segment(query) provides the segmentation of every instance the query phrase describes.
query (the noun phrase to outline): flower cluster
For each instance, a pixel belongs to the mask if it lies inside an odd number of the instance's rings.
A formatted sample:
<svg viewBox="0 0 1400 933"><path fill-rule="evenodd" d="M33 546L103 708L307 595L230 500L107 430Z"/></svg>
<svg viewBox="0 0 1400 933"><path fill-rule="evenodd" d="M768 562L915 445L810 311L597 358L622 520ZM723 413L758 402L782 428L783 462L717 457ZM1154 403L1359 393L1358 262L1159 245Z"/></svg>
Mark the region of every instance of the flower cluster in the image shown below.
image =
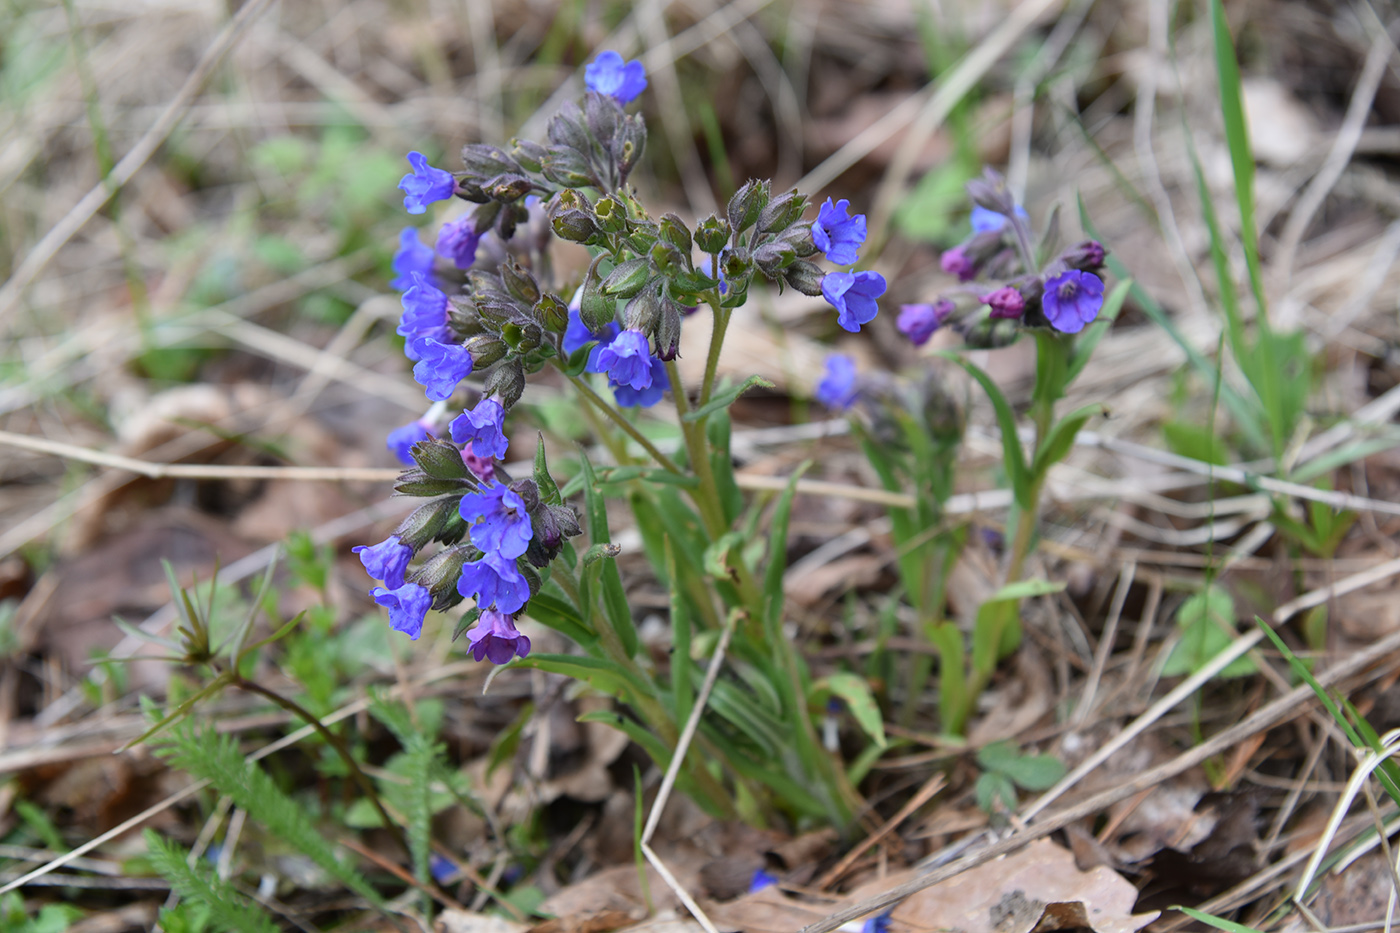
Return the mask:
<svg viewBox="0 0 1400 933"><path fill-rule="evenodd" d="M411 170L399 184L409 214L424 214L436 202L454 200L475 205L441 225L433 249L424 244L416 227L404 229L392 265L403 308L397 331L431 407L423 417L390 433L387 444L408 467L396 488L402 493L429 498L386 542L357 549L368 572L383 583L371 595L388 609L392 626L417 638L428 607L443 610L468 597L476 602L468 645L474 657L501 663L530 649L512 623L541 585L541 575L580 527L537 456L534 478L512 481L498 461L507 454L506 419L532 375L551 365L574 379L605 376L618 408L652 407L671 390L683 319L702 305L721 315L743 304L755 275L832 303L840 326L853 333L875 317L886 282L877 272L856 270L867 221L843 200L821 204L815 220L803 220L809 201L796 190L774 194L767 181L749 181L722 211L691 226L674 213L651 218L627 184L648 138L643 118L625 109L648 85L641 63L605 51L586 68L583 100L565 103L546 125L546 141L512 140L509 149L475 143L462 149L463 172L438 169L417 151L407 155ZM581 284L555 281L549 253L551 235L586 246L594 256ZM844 271L825 271L815 263L819 253ZM423 550L432 541L444 546L429 557ZM555 289L573 289L569 303Z"/></svg>
<svg viewBox="0 0 1400 933"><path fill-rule="evenodd" d="M1041 328L1069 334L1078 333L1097 316L1103 304L1104 283L1098 274L1105 262L1105 249L1095 241L1086 241L1065 250L1041 267L1033 257L1050 253L1050 248L1033 249L1027 212L1012 199L999 175L989 169L983 176L967 185L974 204L971 216L972 235L941 255L942 270L964 283L928 304L903 305L896 326L916 345L923 346L942 325L954 326L971 345L998 346L1013 340L1022 328ZM991 287L975 285L979 281L998 283Z"/></svg>

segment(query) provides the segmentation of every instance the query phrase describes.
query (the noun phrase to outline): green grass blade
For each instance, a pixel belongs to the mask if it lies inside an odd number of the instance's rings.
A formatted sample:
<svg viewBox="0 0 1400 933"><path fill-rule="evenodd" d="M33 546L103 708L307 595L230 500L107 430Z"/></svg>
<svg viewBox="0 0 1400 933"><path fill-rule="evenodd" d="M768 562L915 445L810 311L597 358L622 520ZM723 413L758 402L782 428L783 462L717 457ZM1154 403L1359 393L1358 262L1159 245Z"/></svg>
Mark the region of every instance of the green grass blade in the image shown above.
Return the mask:
<svg viewBox="0 0 1400 933"><path fill-rule="evenodd" d="M205 906L210 910L210 919L217 928L242 933L278 933L278 927L268 916L252 906L209 868L201 863L192 868L188 863L188 854L177 844L165 840L148 828L145 833L148 855L156 870L181 897Z"/></svg>
<svg viewBox="0 0 1400 933"><path fill-rule="evenodd" d="M1260 264L1254 197L1254 163L1244 106L1240 71L1232 38L1221 0L1211 0L1212 24L1222 115L1234 176L1236 199L1240 213L1241 234L1252 290L1258 304L1261 332L1268 332L1267 308Z"/></svg>

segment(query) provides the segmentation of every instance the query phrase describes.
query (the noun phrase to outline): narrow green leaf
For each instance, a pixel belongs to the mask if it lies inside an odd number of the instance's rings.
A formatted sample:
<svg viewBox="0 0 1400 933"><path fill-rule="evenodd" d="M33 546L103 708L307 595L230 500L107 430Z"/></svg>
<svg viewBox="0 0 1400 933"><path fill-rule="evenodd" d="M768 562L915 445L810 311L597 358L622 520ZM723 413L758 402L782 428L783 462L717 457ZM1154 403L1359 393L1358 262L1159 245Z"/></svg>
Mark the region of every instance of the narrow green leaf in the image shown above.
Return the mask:
<svg viewBox="0 0 1400 933"><path fill-rule="evenodd" d="M1253 293L1258 303L1261 329L1267 329L1267 308L1260 264L1254 197L1254 160L1244 106L1241 76L1232 38L1221 0L1211 0L1212 26L1223 121L1234 174L1236 200L1239 207L1242 239Z"/></svg>
<svg viewBox="0 0 1400 933"><path fill-rule="evenodd" d="M1228 933L1262 933L1255 928L1232 921L1189 907L1178 905L1170 909L1177 910L1198 921Z"/></svg>
<svg viewBox="0 0 1400 933"><path fill-rule="evenodd" d="M990 375L969 361L951 352L944 352L939 354L963 368L980 384L992 404L1001 433L1005 467L1017 503L1025 510L1031 509L1031 480L1017 433L1016 416L1009 403Z"/></svg>
<svg viewBox="0 0 1400 933"><path fill-rule="evenodd" d="M880 709L865 678L849 672L837 672L813 683L813 693L828 691L843 700L860 726L879 747L885 747L887 743Z"/></svg>
<svg viewBox="0 0 1400 933"><path fill-rule="evenodd" d="M788 528L798 481L812 464L809 460L799 465L790 478L776 505L771 524L769 539L769 560L764 582L763 630L776 651L783 647L782 618L785 599L783 584L787 563Z"/></svg>
<svg viewBox="0 0 1400 933"><path fill-rule="evenodd" d="M601 580L604 614L629 656L635 655L639 645L636 629L615 562L610 559L601 562ZM593 545L610 543L610 533L605 502L599 488L587 453L580 452L581 474L584 480L585 507L589 537Z"/></svg>
<svg viewBox="0 0 1400 933"><path fill-rule="evenodd" d="M543 437L541 433L537 438L537 447L534 460L533 477L538 488L541 501L551 505L557 505L563 503L559 488L549 471L547 463Z"/></svg>
<svg viewBox="0 0 1400 933"><path fill-rule="evenodd" d="M528 657L514 661L515 666L532 668L565 675L587 683L604 693L625 699L646 696L651 693L636 676L619 665L609 660L584 656L532 653Z"/></svg>
<svg viewBox="0 0 1400 933"><path fill-rule="evenodd" d="M724 386L714 393L709 401L704 405L690 411L684 416L684 420L694 422L705 418L717 411L727 408L741 395L746 391L753 387L774 388L774 383L754 374L736 386Z"/></svg>
<svg viewBox="0 0 1400 933"><path fill-rule="evenodd" d="M1107 413L1108 409L1100 403L1091 403L1073 411L1054 424L1041 444L1035 454L1031 471L1033 476L1040 477L1044 476L1051 466L1063 459L1069 452L1077 435L1090 418Z"/></svg>

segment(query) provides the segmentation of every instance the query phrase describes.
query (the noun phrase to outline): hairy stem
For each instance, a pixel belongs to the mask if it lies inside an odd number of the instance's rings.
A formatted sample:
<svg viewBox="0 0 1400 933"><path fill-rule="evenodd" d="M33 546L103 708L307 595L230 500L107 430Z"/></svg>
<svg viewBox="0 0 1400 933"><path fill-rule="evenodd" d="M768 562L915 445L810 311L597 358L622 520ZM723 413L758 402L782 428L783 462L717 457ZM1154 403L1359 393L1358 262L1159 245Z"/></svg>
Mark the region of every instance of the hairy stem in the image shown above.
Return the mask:
<svg viewBox="0 0 1400 933"><path fill-rule="evenodd" d="M684 475L672 460L663 453L632 424L619 413L615 408L603 399L583 380L576 376L568 375L567 377L584 397L598 408L602 413L616 424L651 455L658 465L675 475Z"/></svg>

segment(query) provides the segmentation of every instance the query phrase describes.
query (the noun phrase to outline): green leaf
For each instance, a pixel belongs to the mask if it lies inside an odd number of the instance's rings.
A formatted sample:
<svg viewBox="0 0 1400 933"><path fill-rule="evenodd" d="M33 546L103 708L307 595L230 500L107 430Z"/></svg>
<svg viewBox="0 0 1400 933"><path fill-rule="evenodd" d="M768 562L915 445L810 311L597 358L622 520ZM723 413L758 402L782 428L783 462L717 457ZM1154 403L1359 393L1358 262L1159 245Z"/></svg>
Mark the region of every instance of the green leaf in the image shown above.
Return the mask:
<svg viewBox="0 0 1400 933"><path fill-rule="evenodd" d="M1028 512L1032 508L1031 495L1031 480L1017 433L1016 417L1006 398L989 375L979 367L951 352L943 352L938 354L960 366L980 384L992 404L1001 433L1005 467L1017 503Z"/></svg>
<svg viewBox="0 0 1400 933"><path fill-rule="evenodd" d="M267 914L251 904L229 885L218 877L207 863L199 862L192 868L188 863L189 853L177 844L163 839L151 829L145 829L145 838L148 854L158 873L170 883L171 889L184 898L202 904L210 910L210 918L219 929L244 933L278 933L278 927Z"/></svg>
<svg viewBox="0 0 1400 933"><path fill-rule="evenodd" d="M553 479L549 471L546 459L543 435L537 435L537 447L534 462L533 478L538 488L540 500L546 504L553 505L559 505L563 502L558 486Z"/></svg>
<svg viewBox="0 0 1400 933"><path fill-rule="evenodd" d="M1020 636L1019 604L1022 599L1055 593L1064 589L1066 584L1037 579L1029 579L1006 585L980 606L974 626L972 667L975 672L984 677L990 675L998 661L1013 652L1019 644Z"/></svg>
<svg viewBox="0 0 1400 933"><path fill-rule="evenodd" d="M980 775L975 785L975 794L978 807L989 814L1000 810L1014 810L1018 802L1014 784L1003 774L993 771L988 771Z"/></svg>
<svg viewBox="0 0 1400 933"><path fill-rule="evenodd" d="M1107 407L1099 403L1091 403L1073 411L1054 424L1036 452L1031 470L1035 477L1043 477L1050 467L1064 458L1071 448L1078 433L1091 417L1108 413Z"/></svg>
<svg viewBox="0 0 1400 933"><path fill-rule="evenodd" d="M639 643L632 615L615 561L609 559L601 562L601 578L604 613L628 656L635 656ZM605 502L601 493L590 461L586 453L580 452L581 474L584 482L585 508L589 538L593 545L610 543L610 533ZM583 577L589 577L588 569L584 568Z"/></svg>
<svg viewBox="0 0 1400 933"><path fill-rule="evenodd" d="M775 507L770 529L769 561L764 580L763 629L775 651L785 643L782 629L782 619L785 597L783 586L787 565L788 528L798 481L811 465L813 461L808 460L799 465L790 478Z"/></svg>
<svg viewBox="0 0 1400 933"><path fill-rule="evenodd" d="M1178 905L1170 908L1181 912L1198 921L1228 933L1262 933L1255 928L1222 918L1213 915L1193 908Z"/></svg>
<svg viewBox="0 0 1400 933"><path fill-rule="evenodd" d="M1232 38L1221 0L1211 0L1212 27L1223 121L1233 169L1236 199L1239 209L1243 244L1253 292L1258 303L1261 325L1267 322L1266 301L1260 266L1253 186L1255 168L1244 106L1241 77Z"/></svg>
<svg viewBox="0 0 1400 933"><path fill-rule="evenodd" d="M617 711L599 709L587 712L579 716L576 721L583 723L590 722L603 723L622 732L646 751L658 768L664 771L669 767L673 751L665 745L662 740L635 720ZM683 769L678 776L678 783L683 782L685 773Z"/></svg>
<svg viewBox="0 0 1400 933"><path fill-rule="evenodd" d="M930 639L939 656L939 709L942 728L949 733L960 734L962 727L961 717L964 710L970 707L967 696L965 668L965 639L957 625L950 622L942 622L929 630Z"/></svg>
<svg viewBox="0 0 1400 933"><path fill-rule="evenodd" d="M712 396L706 404L690 411L684 416L684 420L694 422L705 418L717 411L727 408L747 390L754 387L773 388L774 383L754 374L736 386L723 386L716 392Z"/></svg>
<svg viewBox="0 0 1400 933"><path fill-rule="evenodd" d="M1051 755L1020 755L1000 770L1020 788L1030 791L1044 791L1055 785L1066 774L1066 768L1060 760Z"/></svg>
<svg viewBox="0 0 1400 933"><path fill-rule="evenodd" d="M1162 672L1164 676L1177 676L1197 671L1228 646L1236 636L1234 603L1229 593L1219 586L1209 585L1203 591L1188 598L1177 611L1176 621L1183 633L1164 666ZM1243 676L1255 672L1255 664L1247 657L1241 657L1226 667L1218 676L1227 678Z"/></svg>
<svg viewBox="0 0 1400 933"><path fill-rule="evenodd" d="M844 701L859 725L881 749L887 745L880 708L876 702L868 683L863 677L849 672L836 672L813 683L813 694L819 694L828 691Z"/></svg>
<svg viewBox="0 0 1400 933"><path fill-rule="evenodd" d="M604 693L624 699L649 696L650 692L638 677L618 664L609 660L584 656L533 653L527 657L513 662L516 666L531 668L564 675L587 683Z"/></svg>
<svg viewBox="0 0 1400 933"><path fill-rule="evenodd" d="M1169 449L1180 455L1204 462L1222 466L1228 463L1227 451L1223 440L1219 438L1207 427L1193 423L1179 420L1171 420L1162 424L1163 435Z"/></svg>

